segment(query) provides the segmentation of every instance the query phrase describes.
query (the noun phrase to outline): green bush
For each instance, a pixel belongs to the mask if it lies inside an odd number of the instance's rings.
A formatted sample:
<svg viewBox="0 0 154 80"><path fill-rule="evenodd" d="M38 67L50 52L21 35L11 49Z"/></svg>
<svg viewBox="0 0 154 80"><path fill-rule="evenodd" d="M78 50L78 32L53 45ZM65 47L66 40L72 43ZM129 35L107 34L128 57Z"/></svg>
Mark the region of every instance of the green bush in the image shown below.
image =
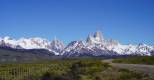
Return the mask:
<svg viewBox="0 0 154 80"><path fill-rule="evenodd" d="M114 59L113 62L116 63L122 63L135 64L143 64L154 65L154 56L138 56L136 57L130 57L126 58Z"/></svg>
<svg viewBox="0 0 154 80"><path fill-rule="evenodd" d="M114 67L112 67L109 63L105 63L101 61L103 60L97 59L85 58L87 59L68 59L60 60L44 61L33 63L12 63L0 64L0 80L144 80L144 79L148 80L152 80L152 78L149 78L149 75L145 75L141 73L135 72L130 71L126 69L118 69Z"/></svg>

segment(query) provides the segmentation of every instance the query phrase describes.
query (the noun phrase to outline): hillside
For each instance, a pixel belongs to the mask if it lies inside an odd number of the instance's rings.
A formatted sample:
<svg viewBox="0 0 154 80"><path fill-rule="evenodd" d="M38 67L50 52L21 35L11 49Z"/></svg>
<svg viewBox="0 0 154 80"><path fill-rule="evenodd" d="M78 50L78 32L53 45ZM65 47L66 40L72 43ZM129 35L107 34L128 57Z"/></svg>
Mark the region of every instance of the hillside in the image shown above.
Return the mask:
<svg viewBox="0 0 154 80"><path fill-rule="evenodd" d="M0 62L13 61L18 61L16 62L25 61L37 60L44 59L50 59L54 54L48 51L49 50L41 49L31 49L27 50L23 49L16 49L0 47Z"/></svg>

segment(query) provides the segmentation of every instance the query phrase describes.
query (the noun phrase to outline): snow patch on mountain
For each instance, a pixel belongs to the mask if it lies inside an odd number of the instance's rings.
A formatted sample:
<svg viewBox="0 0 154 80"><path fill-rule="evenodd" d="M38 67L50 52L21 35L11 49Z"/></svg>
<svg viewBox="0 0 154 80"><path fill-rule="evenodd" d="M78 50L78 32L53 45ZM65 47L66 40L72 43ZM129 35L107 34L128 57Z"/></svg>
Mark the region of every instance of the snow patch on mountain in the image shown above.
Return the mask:
<svg viewBox="0 0 154 80"><path fill-rule="evenodd" d="M107 55L111 56L118 55L140 55L144 56L145 55L150 56L154 54L154 46L150 46L145 44L131 45L133 44L124 45L115 40L111 39L105 39L103 35L100 31L97 32L93 34L95 35L89 35L86 40L87 41L80 41L82 40L77 41L73 41L66 46L63 43L63 42L55 38L54 40L50 41L49 41L46 39L41 38L37 37L33 38L23 38L16 40L9 37L0 38L0 46L7 46L12 48L21 49L45 49L55 53L56 55L71 56L102 56Z"/></svg>
<svg viewBox="0 0 154 80"><path fill-rule="evenodd" d="M50 44L50 47L48 47L56 52L56 55L58 55L62 52L65 47L63 43L64 42L62 42L59 40L55 38Z"/></svg>
<svg viewBox="0 0 154 80"><path fill-rule="evenodd" d="M46 49L50 51L56 53L54 54L59 55L59 52L63 50L64 46L62 42L61 41L57 39L52 41L53 42L49 42L48 40L41 38L37 37L33 38L22 38L18 40L13 39L7 36L8 37L1 38L0 41L0 45L3 46L7 46L12 48L21 49Z"/></svg>

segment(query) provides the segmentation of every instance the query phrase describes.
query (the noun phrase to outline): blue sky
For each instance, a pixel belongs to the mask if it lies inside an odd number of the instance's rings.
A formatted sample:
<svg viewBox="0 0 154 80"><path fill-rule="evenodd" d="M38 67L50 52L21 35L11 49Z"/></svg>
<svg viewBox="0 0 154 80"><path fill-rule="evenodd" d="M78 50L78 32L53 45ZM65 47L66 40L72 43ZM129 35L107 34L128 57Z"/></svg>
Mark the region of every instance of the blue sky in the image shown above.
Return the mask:
<svg viewBox="0 0 154 80"><path fill-rule="evenodd" d="M67 43L74 40L79 40L84 39L86 38L88 34L93 33L98 30L103 32L105 38L112 38L121 42L124 44L132 43L133 44L143 43L150 44L154 44L154 0L0 0L0 36L2 37L6 36L10 36L17 39L21 37L37 37L48 38L46 39L52 40L55 36L60 39L66 43Z"/></svg>

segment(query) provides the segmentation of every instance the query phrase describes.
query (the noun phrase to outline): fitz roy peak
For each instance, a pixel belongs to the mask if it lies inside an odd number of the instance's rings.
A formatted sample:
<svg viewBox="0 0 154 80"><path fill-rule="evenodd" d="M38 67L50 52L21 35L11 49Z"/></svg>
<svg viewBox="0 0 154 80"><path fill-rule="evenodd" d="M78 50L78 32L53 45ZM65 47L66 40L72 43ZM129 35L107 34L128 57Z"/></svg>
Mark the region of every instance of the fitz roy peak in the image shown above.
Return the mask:
<svg viewBox="0 0 154 80"><path fill-rule="evenodd" d="M27 38L22 38L18 40L13 39L9 37L0 38L0 46L5 46L10 47L16 49L45 49L49 51L54 53L55 55L59 55L68 57L79 56L113 56L130 55L138 55L145 56L143 55L149 56L154 55L154 46L150 46L145 44L133 45L132 44L126 45L120 44L118 41L110 39L109 40L104 38L104 37L100 31L98 31L93 35L89 35L86 40L87 41L80 41L82 40L77 41L73 41L69 43L69 44L65 46L62 41L61 41L55 38L52 42L51 40L51 42L45 39L39 38L31 38L25 39Z"/></svg>

